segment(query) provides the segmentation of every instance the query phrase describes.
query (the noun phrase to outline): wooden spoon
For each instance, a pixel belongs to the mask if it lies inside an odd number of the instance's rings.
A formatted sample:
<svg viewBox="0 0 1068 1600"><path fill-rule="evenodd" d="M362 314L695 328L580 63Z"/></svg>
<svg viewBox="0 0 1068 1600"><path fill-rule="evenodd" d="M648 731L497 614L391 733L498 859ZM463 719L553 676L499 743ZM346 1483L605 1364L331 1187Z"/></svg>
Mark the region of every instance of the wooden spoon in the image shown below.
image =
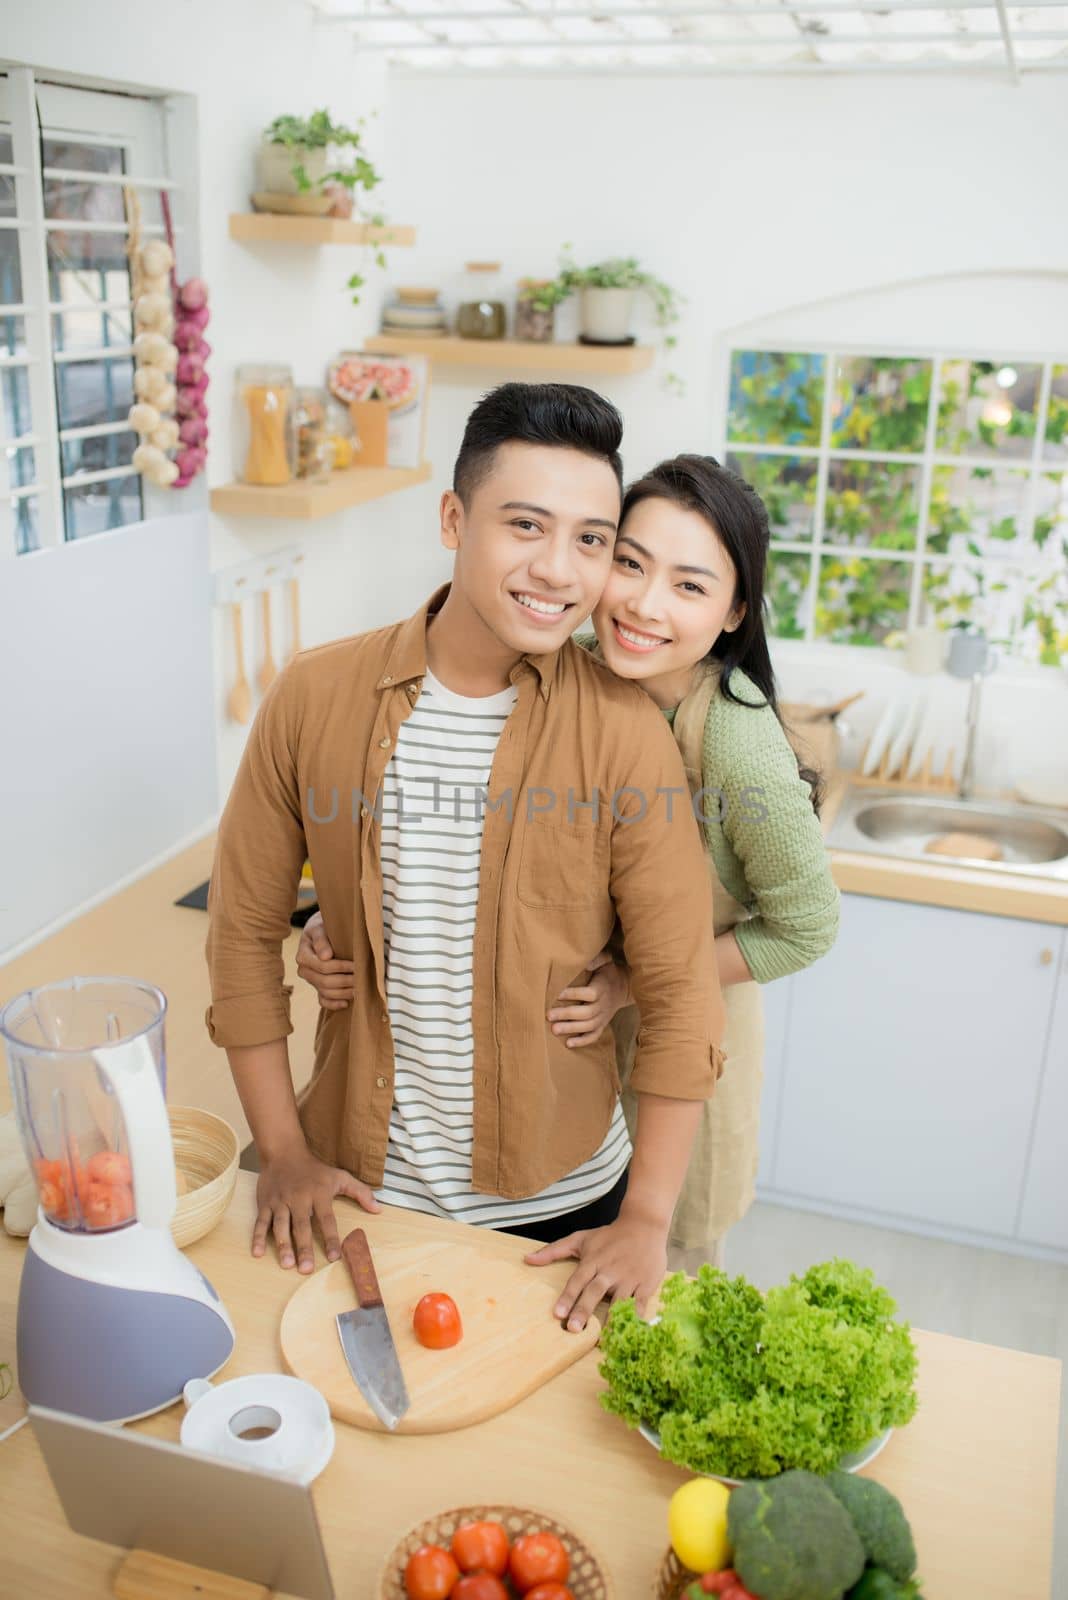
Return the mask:
<svg viewBox="0 0 1068 1600"><path fill-rule="evenodd" d="M299 579L295 576L289 579L289 592L291 616L291 650L288 658L291 662L302 649L300 631L300 590Z"/></svg>
<svg viewBox="0 0 1068 1600"><path fill-rule="evenodd" d="M264 642L264 656L258 676L259 688L265 692L277 676L277 667L273 658L271 636L272 622L271 611L270 588L264 588L261 598Z"/></svg>
<svg viewBox="0 0 1068 1600"><path fill-rule="evenodd" d="M232 721L240 723L248 723L251 713L251 689L245 674L244 656L242 607L240 603L233 603L231 608L237 664L237 676L228 699L228 713Z"/></svg>

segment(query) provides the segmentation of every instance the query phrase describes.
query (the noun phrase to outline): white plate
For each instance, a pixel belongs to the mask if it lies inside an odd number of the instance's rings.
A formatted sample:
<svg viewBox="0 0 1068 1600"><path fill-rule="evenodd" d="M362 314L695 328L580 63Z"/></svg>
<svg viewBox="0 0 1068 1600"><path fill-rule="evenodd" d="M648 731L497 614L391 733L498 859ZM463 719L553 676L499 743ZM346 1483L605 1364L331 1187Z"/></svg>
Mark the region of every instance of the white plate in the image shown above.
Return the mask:
<svg viewBox="0 0 1068 1600"><path fill-rule="evenodd" d="M860 1450L843 1456L838 1465L840 1470L849 1473L855 1473L875 1459L884 1449L892 1435L894 1429L887 1429ZM642 1437L659 1452L661 1448L660 1433L645 1424L640 1424L638 1430ZM747 1481L714 1474L697 1474L714 1478L731 1488L738 1487L742 1481Z"/></svg>
<svg viewBox="0 0 1068 1600"><path fill-rule="evenodd" d="M926 700L922 694L917 694L914 701L910 703L903 722L889 748L887 759L888 771L891 776L897 775L904 777L907 760L917 736L923 716Z"/></svg>
<svg viewBox="0 0 1068 1600"><path fill-rule="evenodd" d="M907 703L900 699L890 699L872 734L862 769L862 776L870 776L875 773L892 738L898 729L902 718L907 715Z"/></svg>

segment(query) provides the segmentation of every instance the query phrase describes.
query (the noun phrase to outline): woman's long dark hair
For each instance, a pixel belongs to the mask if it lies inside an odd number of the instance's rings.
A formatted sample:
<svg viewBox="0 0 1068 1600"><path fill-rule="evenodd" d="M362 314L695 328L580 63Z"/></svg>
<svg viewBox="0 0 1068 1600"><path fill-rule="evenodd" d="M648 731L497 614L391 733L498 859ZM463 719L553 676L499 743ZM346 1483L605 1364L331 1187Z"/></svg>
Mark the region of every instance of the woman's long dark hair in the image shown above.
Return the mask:
<svg viewBox="0 0 1068 1600"><path fill-rule="evenodd" d="M732 632L722 631L713 644L709 655L721 663L720 692L736 704L752 704L734 693L730 676L736 667L747 675L782 722L765 628L764 587L770 533L767 511L758 493L742 478L710 456L684 454L662 462L627 488L622 505L621 525L634 507L645 500L662 499L699 514L707 521L731 558L736 573L735 607L744 603L745 611L739 626ZM813 807L819 812L823 786L820 773L799 763L800 776L811 786Z"/></svg>

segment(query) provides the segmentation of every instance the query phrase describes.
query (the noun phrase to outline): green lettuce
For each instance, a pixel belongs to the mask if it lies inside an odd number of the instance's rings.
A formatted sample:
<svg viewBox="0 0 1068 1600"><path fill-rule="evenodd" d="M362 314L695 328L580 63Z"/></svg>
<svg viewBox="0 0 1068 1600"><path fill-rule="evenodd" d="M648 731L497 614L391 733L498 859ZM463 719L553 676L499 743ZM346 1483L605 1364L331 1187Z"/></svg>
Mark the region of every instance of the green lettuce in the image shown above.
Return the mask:
<svg viewBox="0 0 1068 1600"><path fill-rule="evenodd" d="M816 1266L764 1295L745 1280L703 1265L694 1280L675 1273L664 1282L658 1323L642 1322L631 1299L613 1305L602 1339L600 1371L608 1386L601 1403L633 1427L643 1423L659 1431L663 1456L693 1471L740 1478L770 1477L795 1467L823 1474L888 1427L904 1426L915 1413L917 1360L908 1325L895 1320L897 1305L867 1269L836 1259Z"/></svg>

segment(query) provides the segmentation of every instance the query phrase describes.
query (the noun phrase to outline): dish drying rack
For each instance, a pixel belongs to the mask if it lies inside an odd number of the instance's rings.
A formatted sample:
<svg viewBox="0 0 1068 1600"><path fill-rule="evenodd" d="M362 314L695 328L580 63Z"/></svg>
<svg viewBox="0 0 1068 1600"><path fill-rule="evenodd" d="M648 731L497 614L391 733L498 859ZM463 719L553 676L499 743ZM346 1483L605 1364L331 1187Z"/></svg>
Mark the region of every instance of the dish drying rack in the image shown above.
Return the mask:
<svg viewBox="0 0 1068 1600"><path fill-rule="evenodd" d="M854 786L890 787L904 793L956 793L957 783L954 774L954 749L950 747L940 773L933 770L934 747L930 746L918 772L912 778L906 777L913 760L915 745L910 746L891 768L890 761L891 751L887 749L874 772L865 776L862 772L871 742L869 738L862 752L855 771L849 774L849 782Z"/></svg>

